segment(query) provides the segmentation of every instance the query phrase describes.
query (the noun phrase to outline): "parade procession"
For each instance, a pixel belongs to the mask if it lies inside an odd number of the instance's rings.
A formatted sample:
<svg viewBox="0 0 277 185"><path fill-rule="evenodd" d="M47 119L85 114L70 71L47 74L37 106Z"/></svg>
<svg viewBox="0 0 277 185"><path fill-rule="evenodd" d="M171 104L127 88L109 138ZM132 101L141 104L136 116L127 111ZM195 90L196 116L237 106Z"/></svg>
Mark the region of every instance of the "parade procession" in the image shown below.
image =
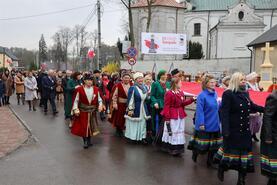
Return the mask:
<svg viewBox="0 0 277 185"><path fill-rule="evenodd" d="M277 1L273 0L180 0L99 0L79 2L60 0L60 4L51 0L43 2L45 10L40 3L31 0L26 0L19 9L19 0L12 0L3 4L6 8L0 15L0 185L168 185L172 184L181 185L277 185ZM14 27L14 23L25 25L29 24L29 28L23 26L20 32ZM86 17L82 24L78 22L82 17ZM41 26L36 25L36 20L41 20ZM54 10L46 11L51 7L58 7ZM28 7L30 12L22 11ZM15 12L10 15L11 7Z"/></svg>

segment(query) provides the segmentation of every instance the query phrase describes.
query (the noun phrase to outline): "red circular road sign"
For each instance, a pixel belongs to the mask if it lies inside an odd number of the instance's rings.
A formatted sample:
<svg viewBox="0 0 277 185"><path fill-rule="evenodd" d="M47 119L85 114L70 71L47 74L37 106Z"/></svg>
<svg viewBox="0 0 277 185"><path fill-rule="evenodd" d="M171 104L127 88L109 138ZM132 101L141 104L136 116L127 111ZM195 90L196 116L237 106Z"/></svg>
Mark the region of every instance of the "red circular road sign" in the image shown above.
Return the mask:
<svg viewBox="0 0 277 185"><path fill-rule="evenodd" d="M128 63L132 66L136 64L136 59L134 58L128 58Z"/></svg>

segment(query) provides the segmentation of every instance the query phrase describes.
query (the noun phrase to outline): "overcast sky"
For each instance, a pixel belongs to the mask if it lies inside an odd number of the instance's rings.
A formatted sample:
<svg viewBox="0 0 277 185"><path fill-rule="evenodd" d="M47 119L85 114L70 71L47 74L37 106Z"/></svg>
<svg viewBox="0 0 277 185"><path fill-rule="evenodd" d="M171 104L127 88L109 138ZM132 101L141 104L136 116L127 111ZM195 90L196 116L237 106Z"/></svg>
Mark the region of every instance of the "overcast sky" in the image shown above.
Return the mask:
<svg viewBox="0 0 277 185"><path fill-rule="evenodd" d="M38 44L41 34L44 34L47 45L51 45L52 41L51 36L58 30L60 26L72 27L77 24L82 24L93 8L92 6L86 8L65 12L64 13L32 18L26 19L4 21L0 20L0 46L11 47L22 47L30 49L38 49ZM96 3L96 0L1 0L1 4L0 19L5 18L25 16L73 8L94 3ZM122 27L122 19L124 16L124 8L119 4L119 0L102 0L104 7L104 12L102 26L102 38L105 43L112 45L116 43L118 37L123 37L124 33ZM97 20L95 16L87 27L87 31L92 31L97 29Z"/></svg>

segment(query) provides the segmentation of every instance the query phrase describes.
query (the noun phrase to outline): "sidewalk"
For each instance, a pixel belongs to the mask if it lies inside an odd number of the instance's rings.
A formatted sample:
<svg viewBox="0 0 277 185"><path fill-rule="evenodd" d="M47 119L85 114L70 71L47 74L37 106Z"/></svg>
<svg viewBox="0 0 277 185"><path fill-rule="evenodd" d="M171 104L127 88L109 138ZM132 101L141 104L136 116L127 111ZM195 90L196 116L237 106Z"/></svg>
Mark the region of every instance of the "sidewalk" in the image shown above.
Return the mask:
<svg viewBox="0 0 277 185"><path fill-rule="evenodd" d="M5 156L16 149L21 145L27 140L29 135L28 133L15 116L9 108L10 107L0 107L0 158L4 157Z"/></svg>

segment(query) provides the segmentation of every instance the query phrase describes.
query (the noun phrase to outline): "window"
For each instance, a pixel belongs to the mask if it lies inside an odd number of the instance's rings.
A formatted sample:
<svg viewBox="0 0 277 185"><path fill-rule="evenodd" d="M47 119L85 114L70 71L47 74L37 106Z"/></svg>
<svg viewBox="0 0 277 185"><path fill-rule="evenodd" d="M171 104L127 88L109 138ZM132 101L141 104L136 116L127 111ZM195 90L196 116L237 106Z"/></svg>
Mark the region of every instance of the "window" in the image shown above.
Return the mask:
<svg viewBox="0 0 277 185"><path fill-rule="evenodd" d="M242 21L244 17L244 12L242 11L240 11L238 15L239 20Z"/></svg>
<svg viewBox="0 0 277 185"><path fill-rule="evenodd" d="M195 23L194 26L194 36L200 36L201 34L201 24L199 23Z"/></svg>

